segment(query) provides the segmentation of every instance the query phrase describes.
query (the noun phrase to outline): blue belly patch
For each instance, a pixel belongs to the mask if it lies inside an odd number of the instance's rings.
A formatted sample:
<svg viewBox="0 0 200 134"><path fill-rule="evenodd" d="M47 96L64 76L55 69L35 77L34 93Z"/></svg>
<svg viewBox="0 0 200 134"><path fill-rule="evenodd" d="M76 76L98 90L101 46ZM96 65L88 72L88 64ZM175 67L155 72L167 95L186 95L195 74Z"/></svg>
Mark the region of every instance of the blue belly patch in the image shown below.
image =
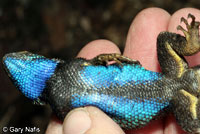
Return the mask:
<svg viewBox="0 0 200 134"><path fill-rule="evenodd" d="M130 123L135 124L133 125L138 125L138 122L144 121L147 122L149 121L155 116L162 110L169 105L169 101L161 101L161 98L154 98L146 99L136 98L131 100L125 97L118 97L96 93L94 94L83 94L85 95L73 94L71 102L73 107L78 107L91 105L99 108L108 114L112 117L116 117L119 119L126 120Z"/></svg>
<svg viewBox="0 0 200 134"><path fill-rule="evenodd" d="M98 88L104 88L113 86L117 85L118 86L122 86L128 83L135 84L133 85L142 84L140 83L145 84L154 81L162 79L162 75L161 74L157 72L153 72L145 69L139 65L131 64L126 64L122 67L116 65L104 66L88 66L83 69L80 73L81 77L81 80L87 84L88 85L95 86Z"/></svg>

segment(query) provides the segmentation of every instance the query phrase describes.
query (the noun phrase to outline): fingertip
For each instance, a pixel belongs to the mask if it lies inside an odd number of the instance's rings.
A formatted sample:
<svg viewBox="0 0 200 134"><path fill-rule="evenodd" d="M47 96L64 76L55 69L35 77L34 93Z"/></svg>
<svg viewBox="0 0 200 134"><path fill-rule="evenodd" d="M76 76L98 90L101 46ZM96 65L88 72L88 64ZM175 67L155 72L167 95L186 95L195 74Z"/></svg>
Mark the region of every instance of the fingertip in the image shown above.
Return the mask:
<svg viewBox="0 0 200 134"><path fill-rule="evenodd" d="M65 119L63 124L64 128L63 127L64 134L104 134L124 134L124 133L118 125L104 113L100 110L98 108L89 106L90 107L81 108L75 109L77 110L72 110Z"/></svg>
<svg viewBox="0 0 200 134"><path fill-rule="evenodd" d="M51 118L51 121L49 123L46 131L45 134L62 134L63 132L63 126L60 122L53 118L52 120Z"/></svg>
<svg viewBox="0 0 200 134"><path fill-rule="evenodd" d="M165 10L158 8L149 8L140 12L136 17L132 23L128 33L125 50L124 51L124 55L128 56L129 57L140 61L145 68L155 71L157 71L158 67L157 66L158 64L156 50L156 42L158 34L162 31L166 31L168 24L168 23L170 16Z"/></svg>
<svg viewBox="0 0 200 134"><path fill-rule="evenodd" d="M69 113L68 114L63 123L63 133L66 134L83 134L90 129L91 125L91 120L89 116L89 114L86 108L78 108L73 110Z"/></svg>
<svg viewBox="0 0 200 134"><path fill-rule="evenodd" d="M90 130L85 134L125 134L119 126L109 117L103 112L97 108L95 107L90 107L92 106L88 107L87 108L87 109L90 114L91 120L92 120L92 124Z"/></svg>
<svg viewBox="0 0 200 134"><path fill-rule="evenodd" d="M84 47L81 50L78 54L77 56L79 57L83 57L89 59L90 59L96 56L97 55L104 53L120 53L120 52L119 48L112 42L107 40L100 39L102 40L96 40L89 43Z"/></svg>

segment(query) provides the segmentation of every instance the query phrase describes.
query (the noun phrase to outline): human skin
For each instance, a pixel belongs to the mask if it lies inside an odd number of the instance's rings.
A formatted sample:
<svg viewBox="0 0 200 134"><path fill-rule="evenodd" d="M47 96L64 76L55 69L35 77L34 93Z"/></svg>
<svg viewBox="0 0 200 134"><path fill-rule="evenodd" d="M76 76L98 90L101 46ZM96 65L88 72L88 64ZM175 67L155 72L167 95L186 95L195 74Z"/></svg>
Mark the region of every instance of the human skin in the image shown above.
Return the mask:
<svg viewBox="0 0 200 134"><path fill-rule="evenodd" d="M179 25L185 27L183 23L180 23L180 18L183 17L187 18L188 13L193 14L196 18L196 20L200 21L200 10L192 8L187 8L181 9L171 15L164 10L159 8L149 8L140 12L135 18L130 27L127 37L125 48L123 54L128 57L139 61L146 69L154 71L160 72L159 64L157 58L156 45L156 41L158 34L162 31L166 31L178 33L183 35L182 31L177 31L176 27ZM136 130L130 130L125 132L110 118L104 113L96 107L89 106L87 107L74 109L67 115L63 123L62 123L55 117L52 118L49 124L47 129L46 134L106 134L164 134L181 134L185 132L177 125L175 118L171 114L162 119L155 121L153 121L143 128ZM89 59L94 57L99 54L106 53L121 53L118 47L113 43L107 40L96 40L89 43L79 52L78 57L83 57ZM196 54L196 55L186 58L191 66L195 65L200 64L200 59L197 58L200 57L200 54Z"/></svg>

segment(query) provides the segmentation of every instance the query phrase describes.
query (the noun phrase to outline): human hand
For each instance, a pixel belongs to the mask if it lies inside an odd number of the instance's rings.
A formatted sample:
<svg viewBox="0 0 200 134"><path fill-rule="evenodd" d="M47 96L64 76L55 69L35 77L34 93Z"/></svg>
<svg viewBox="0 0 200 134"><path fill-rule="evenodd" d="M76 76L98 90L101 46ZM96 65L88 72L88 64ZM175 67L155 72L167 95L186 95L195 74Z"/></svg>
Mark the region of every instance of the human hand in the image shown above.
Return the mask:
<svg viewBox="0 0 200 134"><path fill-rule="evenodd" d="M167 31L179 33L183 35L181 31L177 31L176 28L180 23L180 17L187 17L188 13L193 14L197 20L200 20L200 10L189 8L182 9L176 12L171 16L165 11L161 9L157 8L150 8L142 11L138 14L131 25L127 38L125 49L123 54L128 57L134 59L139 60L140 62L146 69L154 71L160 71L157 59L156 44L157 35L162 31ZM100 110L97 108L89 106L89 107L75 109L70 112L66 117L63 124L56 120L57 119L52 119L47 129L46 134L83 134L121 134L125 133L116 123ZM170 115L165 118L160 120L151 122L150 124L143 128L138 130L131 130L125 132L128 134L180 134L184 133L181 129L177 124L173 116ZM105 40L96 40L88 44L79 52L78 57L84 57L90 59L94 57L99 54L106 53L120 53L120 51L115 44L109 41ZM189 57L187 59L191 65L200 64L200 60L198 58L200 54L196 54L195 56Z"/></svg>

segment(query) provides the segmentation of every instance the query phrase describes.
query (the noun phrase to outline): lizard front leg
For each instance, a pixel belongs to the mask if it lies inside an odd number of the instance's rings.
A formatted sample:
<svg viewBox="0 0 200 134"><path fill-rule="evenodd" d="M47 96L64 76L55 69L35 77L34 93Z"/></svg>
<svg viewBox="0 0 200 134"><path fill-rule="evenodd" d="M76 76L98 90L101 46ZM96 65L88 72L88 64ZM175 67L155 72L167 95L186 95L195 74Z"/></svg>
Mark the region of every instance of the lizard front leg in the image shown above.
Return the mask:
<svg viewBox="0 0 200 134"><path fill-rule="evenodd" d="M108 63L112 61L116 62L116 64L120 65L121 67L123 63L132 64L136 64L140 65L140 62L136 60L131 59L127 57L117 53L112 53L110 54L102 54L98 55L92 59L88 61L89 62L82 64L86 66L89 65L108 65Z"/></svg>

